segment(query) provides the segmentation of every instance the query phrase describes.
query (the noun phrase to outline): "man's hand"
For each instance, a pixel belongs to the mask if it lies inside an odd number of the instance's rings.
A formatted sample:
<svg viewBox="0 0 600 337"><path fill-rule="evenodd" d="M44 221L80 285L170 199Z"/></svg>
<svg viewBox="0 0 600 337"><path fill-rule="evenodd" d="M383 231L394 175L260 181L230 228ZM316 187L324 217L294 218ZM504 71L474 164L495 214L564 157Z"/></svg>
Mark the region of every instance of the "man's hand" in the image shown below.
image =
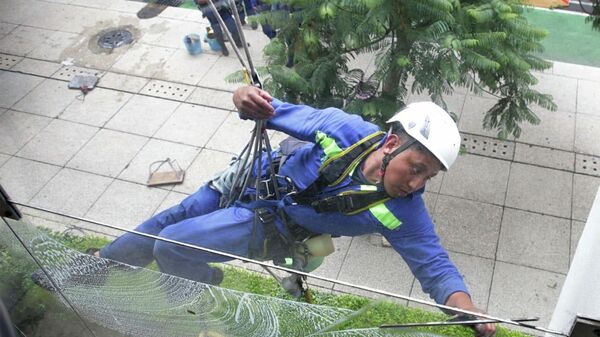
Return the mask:
<svg viewBox="0 0 600 337"><path fill-rule="evenodd" d="M233 99L233 103L242 115L254 119L268 119L274 116L274 109L271 103L273 99L268 92L252 86L246 86L238 89L234 92Z"/></svg>
<svg viewBox="0 0 600 337"><path fill-rule="evenodd" d="M466 310L473 312L478 312L483 313L485 312L479 309L473 304L469 295L463 292L454 292L448 299L445 304L445 305ZM476 333L475 335L478 337L491 337L495 336L496 330L496 324L490 323L485 324L478 324L473 327Z"/></svg>

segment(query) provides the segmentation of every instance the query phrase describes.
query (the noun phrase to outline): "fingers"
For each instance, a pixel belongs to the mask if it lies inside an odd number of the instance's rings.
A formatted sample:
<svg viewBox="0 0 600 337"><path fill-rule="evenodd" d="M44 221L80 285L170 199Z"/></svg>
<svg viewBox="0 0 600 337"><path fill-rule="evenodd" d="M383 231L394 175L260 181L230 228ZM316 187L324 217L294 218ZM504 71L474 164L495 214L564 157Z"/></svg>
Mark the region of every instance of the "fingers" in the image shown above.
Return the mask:
<svg viewBox="0 0 600 337"><path fill-rule="evenodd" d="M479 337L494 337L496 333L496 325L494 324L488 323L486 324L478 324L474 326L474 328L476 332L476 336Z"/></svg>
<svg viewBox="0 0 600 337"><path fill-rule="evenodd" d="M270 102L274 99L267 92L255 87L248 86L238 89L234 94L233 101L238 110L244 115L256 119L267 119L274 116L274 109Z"/></svg>

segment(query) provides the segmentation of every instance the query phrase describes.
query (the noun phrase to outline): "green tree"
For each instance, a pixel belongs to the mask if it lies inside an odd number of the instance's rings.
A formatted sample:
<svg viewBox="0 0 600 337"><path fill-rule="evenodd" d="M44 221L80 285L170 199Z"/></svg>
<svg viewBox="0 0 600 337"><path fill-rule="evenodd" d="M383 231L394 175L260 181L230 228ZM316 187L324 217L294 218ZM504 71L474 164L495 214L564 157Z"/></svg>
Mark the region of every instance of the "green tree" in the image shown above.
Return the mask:
<svg viewBox="0 0 600 337"><path fill-rule="evenodd" d="M537 81L530 71L547 69L552 64L533 55L543 49L539 41L545 36L545 31L529 25L522 15L524 9L518 0L286 0L281 3L300 10L265 14L258 20L271 23L279 29L278 36L265 48L268 76L263 85L275 95L292 102L300 102L318 107L335 106L382 124L396 111L405 104L409 91L428 94L433 101L445 107L444 95L452 93L455 87L465 87L474 92L487 92L497 97L499 101L484 115L484 127L498 130L499 137L520 136L522 122L539 123L539 119L530 108L532 103L551 110L557 109L551 97L530 88ZM363 70L350 67L352 59L363 53L375 53L376 67L372 73L366 74Z"/></svg>

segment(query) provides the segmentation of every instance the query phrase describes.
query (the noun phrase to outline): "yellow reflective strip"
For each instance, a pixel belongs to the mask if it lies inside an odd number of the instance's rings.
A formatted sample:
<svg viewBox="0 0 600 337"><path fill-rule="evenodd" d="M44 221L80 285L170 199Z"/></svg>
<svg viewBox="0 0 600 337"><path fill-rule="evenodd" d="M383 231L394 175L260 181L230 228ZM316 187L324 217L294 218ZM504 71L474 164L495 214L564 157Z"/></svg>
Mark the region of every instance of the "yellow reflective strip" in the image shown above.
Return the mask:
<svg viewBox="0 0 600 337"><path fill-rule="evenodd" d="M327 159L329 159L337 154L342 152L341 148L337 144L333 138L329 137L324 133L320 131L316 131L316 142L320 145L323 150L325 154Z"/></svg>
<svg viewBox="0 0 600 337"><path fill-rule="evenodd" d="M377 190L377 186L373 185L360 185L360 190L363 191L375 191Z"/></svg>
<svg viewBox="0 0 600 337"><path fill-rule="evenodd" d="M354 170L362 160L365 156L372 152L379 144L378 143L374 144L370 147L354 160L337 180L327 186L334 186L338 184L349 175L350 171L354 171Z"/></svg>
<svg viewBox="0 0 600 337"><path fill-rule="evenodd" d="M349 152L356 147L359 146L366 141L374 137L375 137L385 133L381 131L378 131L367 136L352 145L339 153L331 157L330 157L322 164L321 169L326 166L332 161L344 155L348 152ZM319 133L328 138L331 139L324 134L319 131L317 131L317 138L319 135ZM319 142L318 138L316 142ZM376 146L379 144L373 144Z"/></svg>
<svg viewBox="0 0 600 337"><path fill-rule="evenodd" d="M380 203L372 207L368 210L381 222L383 226L391 230L393 230L400 226L402 223L387 207L384 203Z"/></svg>

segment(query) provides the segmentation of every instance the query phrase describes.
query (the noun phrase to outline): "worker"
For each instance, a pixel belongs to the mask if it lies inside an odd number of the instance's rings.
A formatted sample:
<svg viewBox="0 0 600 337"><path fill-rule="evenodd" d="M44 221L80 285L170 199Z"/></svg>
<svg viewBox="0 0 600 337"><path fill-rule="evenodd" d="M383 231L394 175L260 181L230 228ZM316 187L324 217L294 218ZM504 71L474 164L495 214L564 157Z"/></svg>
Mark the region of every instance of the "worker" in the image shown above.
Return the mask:
<svg viewBox="0 0 600 337"><path fill-rule="evenodd" d="M269 93L253 86L236 89L233 99L241 118L265 120L267 128L283 132L303 142L287 153L283 148L273 150L271 162L266 156L261 160L264 179L268 176L267 164L276 163L280 189L284 190L279 200L254 200L254 187L244 191L245 198L229 207L223 207L231 191L231 177L238 162L178 204L154 216L137 227L137 231L241 256L255 256L278 237L327 233L336 236L354 236L380 232L404 259L424 290L438 303L475 312L481 312L473 303L462 277L441 245L422 197L426 182L439 172L448 170L458 157L460 137L456 124L442 108L430 102L411 103L388 120L389 129L386 133L357 115L348 114L336 108L316 109L308 106L285 103L271 97ZM206 263L227 261L226 257L133 234L128 232L96 253L101 257L143 267L155 259L162 272L210 284L219 284L223 277L222 271ZM476 325L477 336L494 336L496 328L494 324ZM255 221L256 209L265 210L271 221ZM254 164L253 172L260 172Z"/></svg>
<svg viewBox="0 0 600 337"><path fill-rule="evenodd" d="M214 1L215 8L217 9L217 13L214 12L208 0L193 0L203 14L208 20L214 33L216 39L221 49L223 56L228 56L229 52L226 46L225 39L225 35L221 27L217 18L217 14L220 16L231 35L237 47L240 48L243 46L241 38L235 23L234 14L232 11L236 10L239 12L240 18L243 22L245 19L245 15L243 9L237 8L242 5L239 0L235 1L236 8L230 8L229 3L224 1Z"/></svg>

